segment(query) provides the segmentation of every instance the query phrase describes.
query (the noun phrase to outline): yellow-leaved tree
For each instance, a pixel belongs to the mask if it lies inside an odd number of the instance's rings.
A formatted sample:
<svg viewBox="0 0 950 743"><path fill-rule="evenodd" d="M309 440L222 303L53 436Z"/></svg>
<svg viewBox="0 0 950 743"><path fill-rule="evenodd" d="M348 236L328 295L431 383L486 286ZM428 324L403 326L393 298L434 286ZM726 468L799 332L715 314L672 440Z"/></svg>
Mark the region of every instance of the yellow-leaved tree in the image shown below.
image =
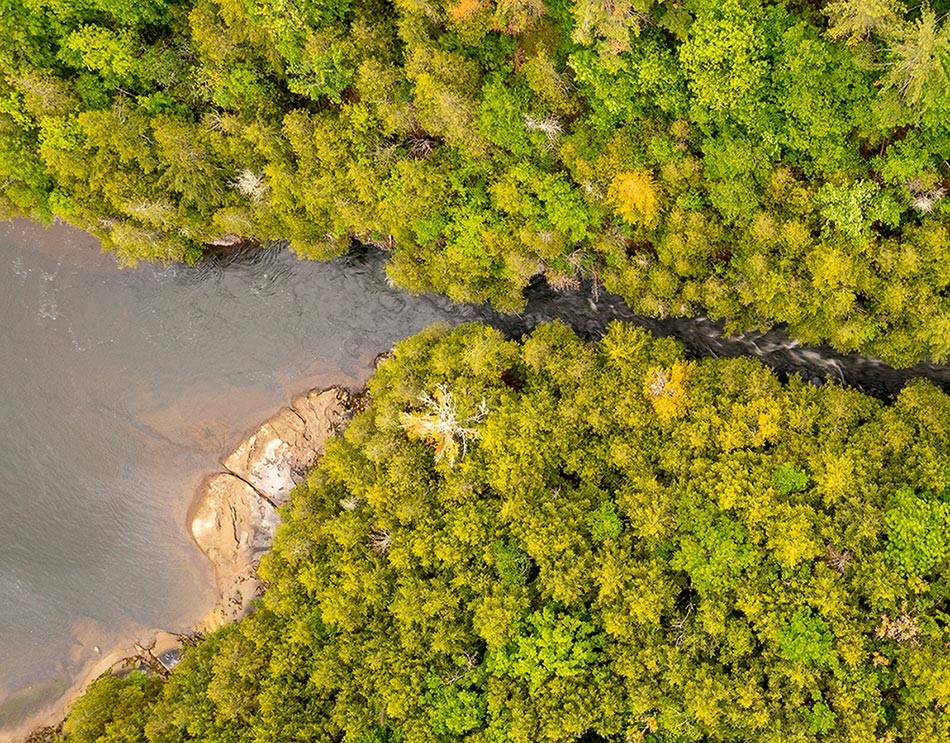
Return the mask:
<svg viewBox="0 0 950 743"><path fill-rule="evenodd" d="M608 191L608 199L618 215L631 224L653 227L657 224L659 216L659 189L650 170L637 170L619 173L613 178Z"/></svg>
<svg viewBox="0 0 950 743"><path fill-rule="evenodd" d="M688 402L686 394L685 383L691 375L694 366L691 362L677 361L668 369L654 367L648 372L644 385L644 394L650 402L659 418L664 421L681 417L685 414Z"/></svg>

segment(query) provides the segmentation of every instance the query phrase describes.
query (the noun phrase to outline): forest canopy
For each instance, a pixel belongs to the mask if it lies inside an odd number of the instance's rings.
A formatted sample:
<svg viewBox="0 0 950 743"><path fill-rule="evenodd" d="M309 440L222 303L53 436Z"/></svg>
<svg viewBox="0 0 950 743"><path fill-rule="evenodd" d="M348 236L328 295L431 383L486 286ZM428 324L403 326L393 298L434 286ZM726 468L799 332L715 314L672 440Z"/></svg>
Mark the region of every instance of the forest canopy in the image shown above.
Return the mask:
<svg viewBox="0 0 950 743"><path fill-rule="evenodd" d="M599 343L584 343L562 324L543 325L520 343L474 323L454 330L436 327L398 345L369 384L370 403L333 442L294 495L262 572L269 586L254 613L188 649L169 679L106 677L75 705L64 727L68 743L298 741L369 743L596 741L652 743L950 741L950 628L948 622L950 538L950 398L927 381L912 382L889 404L832 384L816 386L793 376L785 382L751 359L687 360L677 343L616 323Z"/></svg>
<svg viewBox="0 0 950 743"><path fill-rule="evenodd" d="M853 0L767 2L761 0L420 0L0 0L0 217L60 218L91 231L123 260L196 260L209 243L286 240L301 257L326 258L345 252L354 237L390 250L389 275L402 286L518 310L529 278L542 272L554 287L575 287L583 277L622 295L636 311L653 316L707 313L737 329L786 323L794 337L809 344L822 341L905 365L950 354L950 26L947 1Z"/></svg>

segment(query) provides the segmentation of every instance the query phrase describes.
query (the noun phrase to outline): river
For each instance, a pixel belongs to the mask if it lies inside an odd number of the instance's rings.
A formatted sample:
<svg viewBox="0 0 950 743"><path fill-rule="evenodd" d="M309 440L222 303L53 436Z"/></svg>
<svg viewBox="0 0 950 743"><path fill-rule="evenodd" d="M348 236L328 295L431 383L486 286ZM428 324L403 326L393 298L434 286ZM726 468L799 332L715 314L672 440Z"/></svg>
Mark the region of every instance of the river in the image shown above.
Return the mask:
<svg viewBox="0 0 950 743"><path fill-rule="evenodd" d="M304 389L335 384L357 387L363 384L378 353L434 322L490 321L513 335L558 316L589 336L597 336L612 318L627 319L682 339L691 355L758 355L783 373L800 373L818 383L827 376L887 398L911 376L926 375L950 390L950 368L927 365L898 372L879 362L796 345L779 331L724 339L717 325L705 319L657 321L634 317L618 298L589 289L556 295L540 283L530 288L527 312L516 318L430 296L413 297L389 287L382 272L383 252L367 247L329 263L299 262L285 250L223 251L194 267L145 265L120 271L92 237L62 225L45 228L18 220L0 226L0 483L0 739L34 712L56 701L86 665L147 627L184 631L210 608L214 597L210 570L186 532L186 513L197 481L257 423Z"/></svg>
<svg viewBox="0 0 950 743"><path fill-rule="evenodd" d="M481 316L478 311L433 298L408 296L387 286L375 253L363 253L329 263L300 262L281 249L211 259L196 267L143 265L120 271L91 236L58 224L49 229L19 221L0 225L0 493L0 727L9 727L63 692L84 666L146 627L185 630L209 609L214 599L211 571L186 532L186 512L198 480L253 427L304 388L334 384L362 386L378 353L436 321L455 323Z"/></svg>

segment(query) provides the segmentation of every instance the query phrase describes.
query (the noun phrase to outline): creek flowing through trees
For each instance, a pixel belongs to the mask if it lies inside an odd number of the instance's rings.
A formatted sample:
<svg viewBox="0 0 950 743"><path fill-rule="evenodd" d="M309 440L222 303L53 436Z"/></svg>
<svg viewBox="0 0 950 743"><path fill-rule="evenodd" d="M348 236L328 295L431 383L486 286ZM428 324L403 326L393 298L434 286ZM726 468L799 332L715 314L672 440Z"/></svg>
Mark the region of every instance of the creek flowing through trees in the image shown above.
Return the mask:
<svg viewBox="0 0 950 743"><path fill-rule="evenodd" d="M143 265L123 272L87 234L58 224L48 229L20 221L0 226L0 372L5 387L0 406L0 582L0 733L61 696L79 673L101 653L146 626L186 631L212 604L211 571L187 535L186 515L195 485L246 432L300 390L333 384L360 387L369 375L376 355L435 321L453 325L480 319L516 336L547 320L560 319L585 335L596 338L613 319L627 320L682 341L691 355L755 356L782 374L798 373L817 384L828 378L884 398L894 394L910 377L925 376L950 391L950 366L929 364L898 371L878 361L821 348L803 348L778 330L726 338L719 325L705 319L651 319L634 316L619 298L586 286L577 291L553 292L542 281L529 287L527 308L520 316L503 315L484 307L456 305L441 297L411 296L388 285L384 272L385 251L358 245L348 256L326 263L299 261L285 249L220 251L193 267Z"/></svg>

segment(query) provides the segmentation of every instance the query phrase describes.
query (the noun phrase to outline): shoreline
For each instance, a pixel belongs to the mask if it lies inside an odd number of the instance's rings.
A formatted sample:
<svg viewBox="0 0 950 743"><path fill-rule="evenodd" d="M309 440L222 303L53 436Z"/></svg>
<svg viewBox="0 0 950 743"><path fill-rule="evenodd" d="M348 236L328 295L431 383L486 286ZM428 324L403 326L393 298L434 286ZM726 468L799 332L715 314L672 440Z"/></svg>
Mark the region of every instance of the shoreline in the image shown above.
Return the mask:
<svg viewBox="0 0 950 743"><path fill-rule="evenodd" d="M74 679L57 697L0 732L9 743L30 743L50 740L52 733L59 731L71 705L99 678L109 672L125 673L134 670L157 670L161 667L168 671L176 664L183 644L192 634L171 632L163 629L142 629L126 634L112 648L103 648L96 659L88 662L80 671L75 674ZM30 689L34 684L23 688Z"/></svg>
<svg viewBox="0 0 950 743"><path fill-rule="evenodd" d="M322 452L328 440L342 431L357 406L361 394L337 384L300 393L246 435L234 450L220 458L222 469L205 475L195 489L185 513L188 533L214 570L217 597L211 610L186 632L175 633L155 628L142 630L122 640L87 667L53 704L9 729L14 741L45 741L59 731L70 706L105 673L138 670L167 673L178 663L184 643L246 615L263 588L255 572L261 558L269 549L280 520L277 509L286 502L293 488Z"/></svg>
<svg viewBox="0 0 950 743"><path fill-rule="evenodd" d="M213 566L218 597L214 606L195 627L197 634L211 631L246 614L262 587L256 576L256 569L262 556L269 550L280 519L277 511L288 499L292 490L321 454L327 442L344 428L352 412L356 395L346 388L336 385L324 388L316 388L292 397L290 404L281 408L241 441L235 449L221 459L223 470L208 474L198 487L187 514L189 531L195 543Z"/></svg>

